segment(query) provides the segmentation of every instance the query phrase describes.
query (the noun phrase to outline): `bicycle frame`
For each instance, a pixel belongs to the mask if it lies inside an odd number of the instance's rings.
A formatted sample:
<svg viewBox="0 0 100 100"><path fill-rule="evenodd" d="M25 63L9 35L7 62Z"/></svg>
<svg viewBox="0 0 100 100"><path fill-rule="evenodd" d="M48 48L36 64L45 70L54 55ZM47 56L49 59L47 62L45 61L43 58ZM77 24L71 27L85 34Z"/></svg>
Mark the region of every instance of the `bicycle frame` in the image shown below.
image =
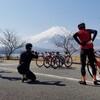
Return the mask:
<svg viewBox="0 0 100 100"><path fill-rule="evenodd" d="M99 50L95 50L97 51L94 51L95 59L95 64L94 62L96 69L97 73L96 77L97 75L97 80L100 80L100 51ZM91 67L88 60L87 64L87 68L89 73L92 78L93 76Z"/></svg>

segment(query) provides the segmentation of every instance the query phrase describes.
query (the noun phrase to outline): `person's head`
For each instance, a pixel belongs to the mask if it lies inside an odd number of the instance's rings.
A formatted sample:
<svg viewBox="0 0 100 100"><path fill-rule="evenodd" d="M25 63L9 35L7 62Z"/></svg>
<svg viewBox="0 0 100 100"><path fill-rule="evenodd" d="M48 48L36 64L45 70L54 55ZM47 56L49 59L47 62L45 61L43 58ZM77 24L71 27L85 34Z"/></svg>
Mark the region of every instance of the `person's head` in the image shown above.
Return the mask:
<svg viewBox="0 0 100 100"><path fill-rule="evenodd" d="M26 48L26 50L31 50L32 48L32 44L31 43L27 43L25 46Z"/></svg>
<svg viewBox="0 0 100 100"><path fill-rule="evenodd" d="M78 23L78 28L79 30L84 29L85 29L85 23L80 23L79 25Z"/></svg>

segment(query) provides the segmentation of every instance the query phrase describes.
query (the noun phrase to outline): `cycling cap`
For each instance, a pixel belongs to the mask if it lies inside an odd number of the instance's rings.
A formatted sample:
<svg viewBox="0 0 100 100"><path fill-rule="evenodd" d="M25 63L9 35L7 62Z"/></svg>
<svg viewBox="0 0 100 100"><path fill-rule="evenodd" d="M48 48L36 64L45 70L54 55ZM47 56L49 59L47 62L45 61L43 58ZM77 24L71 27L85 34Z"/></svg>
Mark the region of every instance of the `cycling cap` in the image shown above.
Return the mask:
<svg viewBox="0 0 100 100"><path fill-rule="evenodd" d="M85 29L85 23L80 23L78 26L79 29Z"/></svg>
<svg viewBox="0 0 100 100"><path fill-rule="evenodd" d="M27 43L26 45L26 49L31 49L32 48L32 44L31 43Z"/></svg>

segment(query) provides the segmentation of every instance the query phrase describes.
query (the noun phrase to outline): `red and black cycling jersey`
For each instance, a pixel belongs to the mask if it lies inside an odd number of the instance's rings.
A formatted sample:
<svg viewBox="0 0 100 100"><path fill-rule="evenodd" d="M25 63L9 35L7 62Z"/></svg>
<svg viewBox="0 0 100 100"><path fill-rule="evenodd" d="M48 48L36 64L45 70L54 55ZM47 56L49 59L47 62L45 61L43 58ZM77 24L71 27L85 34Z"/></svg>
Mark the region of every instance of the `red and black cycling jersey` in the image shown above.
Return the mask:
<svg viewBox="0 0 100 100"><path fill-rule="evenodd" d="M84 30L80 30L77 32L78 34L79 39L81 43L86 42L88 42L92 40L91 35L91 30L85 29ZM86 49L93 48L93 43L91 42L90 44L86 43L86 45L81 45L81 47L80 45L81 49Z"/></svg>
<svg viewBox="0 0 100 100"><path fill-rule="evenodd" d="M73 35L74 39L80 44L80 48L83 49L88 49L93 48L93 43L91 42L92 43L87 43L90 41L94 41L95 37L96 37L97 31L96 30L88 29L82 29L80 30ZM92 33L94 33L93 38L91 36Z"/></svg>

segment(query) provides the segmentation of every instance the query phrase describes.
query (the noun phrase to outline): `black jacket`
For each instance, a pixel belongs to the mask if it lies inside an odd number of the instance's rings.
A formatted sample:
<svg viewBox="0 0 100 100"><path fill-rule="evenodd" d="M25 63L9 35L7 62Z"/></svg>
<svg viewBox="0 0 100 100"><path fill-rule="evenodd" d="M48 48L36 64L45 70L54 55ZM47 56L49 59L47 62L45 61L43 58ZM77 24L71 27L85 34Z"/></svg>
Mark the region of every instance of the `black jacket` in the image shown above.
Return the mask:
<svg viewBox="0 0 100 100"><path fill-rule="evenodd" d="M33 53L30 51L25 51L21 53L20 57L19 64L24 66L28 68L29 68L30 64L30 63L32 59L33 58L37 59L38 58L38 54L37 53Z"/></svg>

